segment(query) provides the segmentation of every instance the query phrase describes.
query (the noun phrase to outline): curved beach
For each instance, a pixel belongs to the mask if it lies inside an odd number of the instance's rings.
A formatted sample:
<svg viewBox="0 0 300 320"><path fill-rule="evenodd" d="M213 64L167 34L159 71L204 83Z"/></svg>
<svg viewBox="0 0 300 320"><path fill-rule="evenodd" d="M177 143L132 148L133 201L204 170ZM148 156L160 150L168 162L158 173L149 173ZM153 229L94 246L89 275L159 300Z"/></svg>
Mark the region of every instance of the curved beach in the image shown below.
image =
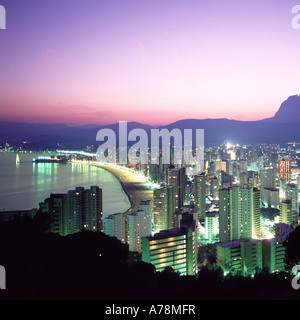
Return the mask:
<svg viewBox="0 0 300 320"><path fill-rule="evenodd" d="M141 201L149 200L153 200L153 190L152 190L132 172L123 170L113 166L105 164L95 164L95 166L99 167L113 174L120 182L122 186L124 191L128 197L131 204L131 207L123 214L128 214L137 210L138 206Z"/></svg>

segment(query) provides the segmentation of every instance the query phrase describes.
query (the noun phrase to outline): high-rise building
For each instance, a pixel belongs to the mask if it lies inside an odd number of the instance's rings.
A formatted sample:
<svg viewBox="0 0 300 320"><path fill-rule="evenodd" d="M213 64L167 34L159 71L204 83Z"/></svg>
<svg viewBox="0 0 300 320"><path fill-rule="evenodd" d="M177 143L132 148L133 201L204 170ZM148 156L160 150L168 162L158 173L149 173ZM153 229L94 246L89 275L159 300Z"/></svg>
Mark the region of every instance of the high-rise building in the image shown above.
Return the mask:
<svg viewBox="0 0 300 320"><path fill-rule="evenodd" d="M102 189L97 186L91 186L90 190L82 187L78 187L74 190L67 191L67 194L51 194L44 202L40 203L40 211L50 213L53 221L52 228L52 232L62 235L72 234L83 230L100 231L102 230Z"/></svg>
<svg viewBox="0 0 300 320"><path fill-rule="evenodd" d="M262 189L261 190L261 200L263 204L267 207L278 208L279 206L279 189L273 188L264 188Z"/></svg>
<svg viewBox="0 0 300 320"><path fill-rule="evenodd" d="M104 233L109 236L114 237L115 237L121 241L122 243L126 243L125 221L125 217L123 213L115 213L117 214L112 214L104 218Z"/></svg>
<svg viewBox="0 0 300 320"><path fill-rule="evenodd" d="M91 189L85 189L82 187L78 187L74 190L68 191L68 210L69 214L68 221L68 225L69 233L74 233L79 232L83 230L101 231L103 227L102 224L103 214L102 210L103 205L102 196L102 189L97 186L91 186Z"/></svg>
<svg viewBox="0 0 300 320"><path fill-rule="evenodd" d="M159 189L155 189L153 192L153 212L154 232L159 232L159 231L172 228L174 224L175 201L174 192L174 186L166 186Z"/></svg>
<svg viewBox="0 0 300 320"><path fill-rule="evenodd" d="M291 225L292 223L292 205L291 200L285 200L280 203L280 212L279 221L280 223L284 223L288 225Z"/></svg>
<svg viewBox="0 0 300 320"><path fill-rule="evenodd" d="M197 242L195 233L196 231L196 223L192 215L188 214L182 218L180 228L165 230L148 237L142 238L142 261L153 264L156 268L156 271L162 271L167 267L172 267L176 273L178 272L182 275L195 275L197 264Z"/></svg>
<svg viewBox="0 0 300 320"><path fill-rule="evenodd" d="M254 275L257 271L262 270L263 266L262 241L251 239L245 239L241 240L219 243L217 245L217 265L222 268L224 273L240 273L244 276Z"/></svg>
<svg viewBox="0 0 300 320"><path fill-rule="evenodd" d="M299 213L299 188L297 184L289 184L287 185L286 186L286 199L291 201L292 209L292 211Z"/></svg>
<svg viewBox="0 0 300 320"><path fill-rule="evenodd" d="M195 175L194 178L195 198L195 207L196 211L198 214L198 218L201 222L205 220L206 210L206 184L205 175L206 174L202 173L198 175Z"/></svg>
<svg viewBox="0 0 300 320"><path fill-rule="evenodd" d="M187 197L186 192L186 186L187 182L186 177L185 168L182 168L178 169L173 169L169 171L169 177L168 179L169 185L172 185L174 189L175 203L175 210L179 209L184 206Z"/></svg>
<svg viewBox="0 0 300 320"><path fill-rule="evenodd" d="M65 194L51 194L49 198L45 199L44 202L40 203L39 207L42 212L50 214L52 218L51 227L51 232L62 236L66 236L68 233L68 227L67 220L68 222L67 200L67 195Z"/></svg>
<svg viewBox="0 0 300 320"><path fill-rule="evenodd" d="M68 202L68 210L69 214L68 219L68 232L71 234L79 232L83 230L84 220L85 220L84 203L85 198L84 195L84 188L82 187L78 187L74 190L69 190L67 194L68 194L67 198Z"/></svg>
<svg viewBox="0 0 300 320"><path fill-rule="evenodd" d="M86 189L84 192L85 198L85 208L84 212L85 212L83 224L84 224L84 229L86 230L97 231L102 231L103 229L103 208L102 193L102 189L97 186L91 186L90 189Z"/></svg>
<svg viewBox="0 0 300 320"><path fill-rule="evenodd" d="M285 180L287 184L288 183L290 182L291 164L289 160L279 160L278 165L279 179Z"/></svg>
<svg viewBox="0 0 300 320"><path fill-rule="evenodd" d="M260 194L258 189L254 188L242 188L238 186L219 190L219 210L220 242L226 242L235 240L252 238L260 235Z"/></svg>
<svg viewBox="0 0 300 320"><path fill-rule="evenodd" d="M266 188L275 189L276 187L276 169L272 167L269 167L264 169L259 172L260 186L261 189Z"/></svg>
<svg viewBox="0 0 300 320"><path fill-rule="evenodd" d="M151 224L150 227L150 233L148 234L151 234L153 230L153 216L152 209L153 211L152 205L152 201L150 200L143 200L145 201L141 201L138 206L138 210L142 210L145 211L148 217L147 219L149 219Z"/></svg>
<svg viewBox="0 0 300 320"><path fill-rule="evenodd" d="M263 239L263 267L270 273L279 272L285 270L285 255L286 249L284 243L289 235L294 229L288 225L284 223L280 223L275 225L275 238L267 239Z"/></svg>
<svg viewBox="0 0 300 320"><path fill-rule="evenodd" d="M150 216L143 210L139 210L127 215L127 227L128 231L127 233L128 237L127 240L129 247L129 251L136 251L140 253L142 252L142 237L150 236L152 232L151 223L151 214Z"/></svg>
<svg viewBox="0 0 300 320"><path fill-rule="evenodd" d="M252 237L258 237L261 235L261 231L260 212L261 194L259 189L258 188L254 188L252 189L253 197L253 205L252 232Z"/></svg>
<svg viewBox="0 0 300 320"><path fill-rule="evenodd" d="M219 198L219 191L218 193L219 187L219 183L217 178L216 177L212 177L214 178L210 179L210 193L213 198L213 200L218 200Z"/></svg>
<svg viewBox="0 0 300 320"><path fill-rule="evenodd" d="M219 241L219 212L208 212L206 213L205 222L205 230L206 238L209 240L207 241L214 242Z"/></svg>

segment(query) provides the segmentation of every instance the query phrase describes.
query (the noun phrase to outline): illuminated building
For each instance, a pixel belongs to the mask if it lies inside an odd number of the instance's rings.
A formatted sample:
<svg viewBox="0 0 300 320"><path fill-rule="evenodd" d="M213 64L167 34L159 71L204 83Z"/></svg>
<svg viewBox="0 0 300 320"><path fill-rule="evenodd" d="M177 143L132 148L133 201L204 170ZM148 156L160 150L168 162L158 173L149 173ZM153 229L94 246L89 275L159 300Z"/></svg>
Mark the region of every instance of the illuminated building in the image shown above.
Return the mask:
<svg viewBox="0 0 300 320"><path fill-rule="evenodd" d="M221 189L219 192L219 224L220 228L219 233L220 241L224 242L242 239L252 238L260 235L260 193L258 189L254 188L243 188L236 186L225 189Z"/></svg>
<svg viewBox="0 0 300 320"><path fill-rule="evenodd" d="M253 206L252 225L252 237L258 237L261 235L261 231L260 212L260 207L261 197L260 190L256 188L252 188L251 191L253 194Z"/></svg>
<svg viewBox="0 0 300 320"><path fill-rule="evenodd" d="M206 211L206 186L205 175L206 174L202 173L198 175L195 175L194 178L195 198L195 205L196 211L198 214L198 219L202 221L206 220L205 219Z"/></svg>
<svg viewBox="0 0 300 320"><path fill-rule="evenodd" d="M247 239L217 244L217 265L223 269L224 273L240 273L244 276L254 275L257 272L263 269L267 270L270 273L284 271L285 267L285 248L284 243L289 234L293 230L287 224L275 224L276 230L276 237L271 239L257 240L251 239Z"/></svg>
<svg viewBox="0 0 300 320"><path fill-rule="evenodd" d="M151 222L151 215L147 214L144 210L139 210L127 215L127 226L128 230L127 233L128 237L127 238L127 242L129 246L129 251L136 251L140 253L142 252L142 237L145 237L151 235L152 231Z"/></svg>
<svg viewBox="0 0 300 320"><path fill-rule="evenodd" d="M227 162L223 160L221 161L220 162L220 171L222 171L226 173L227 172L226 168L227 170Z"/></svg>
<svg viewBox="0 0 300 320"><path fill-rule="evenodd" d="M209 242L215 242L219 240L219 213L217 212L208 212L206 213L205 222L205 230L206 238L207 238Z"/></svg>
<svg viewBox="0 0 300 320"><path fill-rule="evenodd" d="M291 200L292 211L299 213L299 188L297 184L289 184L287 185L286 186L286 198L287 200Z"/></svg>
<svg viewBox="0 0 300 320"><path fill-rule="evenodd" d="M214 200L218 200L219 198L219 183L217 178L215 176L214 178L210 179L210 193L212 196Z"/></svg>
<svg viewBox="0 0 300 320"><path fill-rule="evenodd" d="M101 231L103 227L102 224L103 211L102 208L103 204L102 197L102 189L96 186L93 186L89 189L85 189L82 187L78 187L74 190L68 191L68 210L69 214L68 219L68 227L69 233L75 233L84 230Z"/></svg>
<svg viewBox="0 0 300 320"><path fill-rule="evenodd" d="M217 244L217 265L222 268L225 274L230 273L234 274L239 273L244 276L256 274L257 270L262 270L263 266L262 241L252 239L248 240L245 239L243 240L226 242Z"/></svg>
<svg viewBox="0 0 300 320"><path fill-rule="evenodd" d="M174 186L166 186L159 189L155 189L153 192L153 214L154 232L159 232L159 231L172 228L174 225L175 200L174 193Z"/></svg>
<svg viewBox="0 0 300 320"><path fill-rule="evenodd" d="M279 221L280 223L284 223L290 225L292 224L292 205L291 200L285 200L280 203L280 212Z"/></svg>
<svg viewBox="0 0 300 320"><path fill-rule="evenodd" d="M266 188L275 189L276 187L276 172L275 168L271 168L266 168L262 170L259 172L260 186L261 189Z"/></svg>
<svg viewBox="0 0 300 320"><path fill-rule="evenodd" d="M171 184L174 188L175 204L175 210L179 209L184 206L187 197L186 194L186 184L187 182L186 177L185 168L180 168L182 169L173 169L169 171L169 176L168 181L170 186Z"/></svg>
<svg viewBox="0 0 300 320"><path fill-rule="evenodd" d="M121 241L122 243L126 243L125 222L125 217L123 213L115 213L117 214L112 214L104 218L104 233L109 236L114 237L115 237Z"/></svg>
<svg viewBox="0 0 300 320"><path fill-rule="evenodd" d="M82 187L78 187L74 190L72 190L68 191L68 195L67 199L68 203L68 211L70 214L68 218L68 230L71 234L79 232L83 230L83 225L84 213L83 215L84 207L84 188Z"/></svg>
<svg viewBox="0 0 300 320"><path fill-rule="evenodd" d="M90 189L86 189L84 192L85 202L84 218L83 222L85 231L86 230L95 231L102 231L103 229L103 202L102 189L97 186L91 186Z"/></svg>
<svg viewBox="0 0 300 320"><path fill-rule="evenodd" d="M92 186L89 190L82 187L78 187L74 190L70 190L67 194L51 194L44 202L40 203L40 211L51 214L52 222L51 232L63 235L72 234L83 230L100 231L102 230L102 189L97 186Z"/></svg>
<svg viewBox="0 0 300 320"><path fill-rule="evenodd" d="M279 272L285 270L285 248L284 243L289 235L293 230L289 225L282 223L278 223L280 224L275 224L275 231L276 237L271 239L267 239L263 240L263 267L270 273Z"/></svg>
<svg viewBox="0 0 300 320"><path fill-rule="evenodd" d="M287 181L285 182L288 183L290 182L290 178L291 168L290 161L286 160L280 160L278 163L279 180L280 179Z"/></svg>
<svg viewBox="0 0 300 320"><path fill-rule="evenodd" d="M138 210L142 210L146 212L147 215L150 220L151 225L150 226L150 233L148 234L151 234L153 226L153 222L152 205L152 201L150 200L144 200L146 201L141 201L138 206Z"/></svg>
<svg viewBox="0 0 300 320"><path fill-rule="evenodd" d="M261 189L261 200L264 205L264 206L268 207L277 208L279 207L279 189L268 188L265 188Z"/></svg>
<svg viewBox="0 0 300 320"><path fill-rule="evenodd" d="M179 272L182 275L195 275L197 263L197 251L196 228L196 222L191 214L186 214L182 219L180 228L164 230L152 236L146 237L142 239L142 261L153 264L158 272L162 271L167 267L172 267L175 272Z"/></svg>

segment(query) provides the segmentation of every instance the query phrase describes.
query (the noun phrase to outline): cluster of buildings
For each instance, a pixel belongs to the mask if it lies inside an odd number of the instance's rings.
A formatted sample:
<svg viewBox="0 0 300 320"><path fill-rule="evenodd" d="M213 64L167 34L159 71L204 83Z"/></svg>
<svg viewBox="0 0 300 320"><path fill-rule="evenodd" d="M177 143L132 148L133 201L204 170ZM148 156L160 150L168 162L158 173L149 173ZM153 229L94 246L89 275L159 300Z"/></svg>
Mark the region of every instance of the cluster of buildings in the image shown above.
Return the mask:
<svg viewBox="0 0 300 320"><path fill-rule="evenodd" d="M142 254L142 260L154 264L157 270L170 266L181 274L197 274L197 253L204 244L212 243L215 247L217 266L221 267L225 273L239 273L246 276L264 269L271 273L284 270L285 248L283 244L289 234L298 223L299 211L299 189L300 177L298 144L289 144L285 149L278 145L234 146L223 144L217 147L205 148L205 170L200 174L192 177L185 174L185 166L160 164L138 165L134 167L161 187L153 189L153 199L140 204L139 210L126 216L122 213L111 215L104 219L104 232L128 244L131 251L136 251ZM262 210L270 210L271 215L262 216Z"/></svg>
<svg viewBox="0 0 300 320"><path fill-rule="evenodd" d="M98 186L89 189L77 188L64 194L53 194L40 205L40 211L51 213L53 217L52 232L64 235L84 230L99 230L110 236L118 238L122 243L128 244L129 250L141 255L143 261L151 263L160 271L167 267L171 267L182 275L195 275L201 265L197 255L207 243L214 245L216 265L223 269L224 273L237 273L247 276L264 269L271 273L284 270L285 248L283 244L299 220L299 196L300 174L298 144L290 144L285 148L275 145L244 146L223 144L222 145L205 149L205 168L202 173L194 176L187 175L184 165L151 164L130 166L150 179L157 186L153 191L153 198L141 201L136 211L129 213L115 213L103 218L102 207L102 191Z"/></svg>

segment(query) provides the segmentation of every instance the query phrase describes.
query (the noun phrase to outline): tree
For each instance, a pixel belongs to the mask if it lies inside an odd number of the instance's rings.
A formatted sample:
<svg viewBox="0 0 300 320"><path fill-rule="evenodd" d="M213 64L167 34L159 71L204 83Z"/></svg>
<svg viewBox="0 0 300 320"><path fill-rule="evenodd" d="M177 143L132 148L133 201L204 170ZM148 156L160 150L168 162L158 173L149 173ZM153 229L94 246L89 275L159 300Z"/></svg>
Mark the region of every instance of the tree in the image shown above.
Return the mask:
<svg viewBox="0 0 300 320"><path fill-rule="evenodd" d="M289 270L291 270L294 265L300 264L300 226L297 226L294 231L290 233L289 237L287 239L284 243L284 245L286 248L286 252L285 261Z"/></svg>

